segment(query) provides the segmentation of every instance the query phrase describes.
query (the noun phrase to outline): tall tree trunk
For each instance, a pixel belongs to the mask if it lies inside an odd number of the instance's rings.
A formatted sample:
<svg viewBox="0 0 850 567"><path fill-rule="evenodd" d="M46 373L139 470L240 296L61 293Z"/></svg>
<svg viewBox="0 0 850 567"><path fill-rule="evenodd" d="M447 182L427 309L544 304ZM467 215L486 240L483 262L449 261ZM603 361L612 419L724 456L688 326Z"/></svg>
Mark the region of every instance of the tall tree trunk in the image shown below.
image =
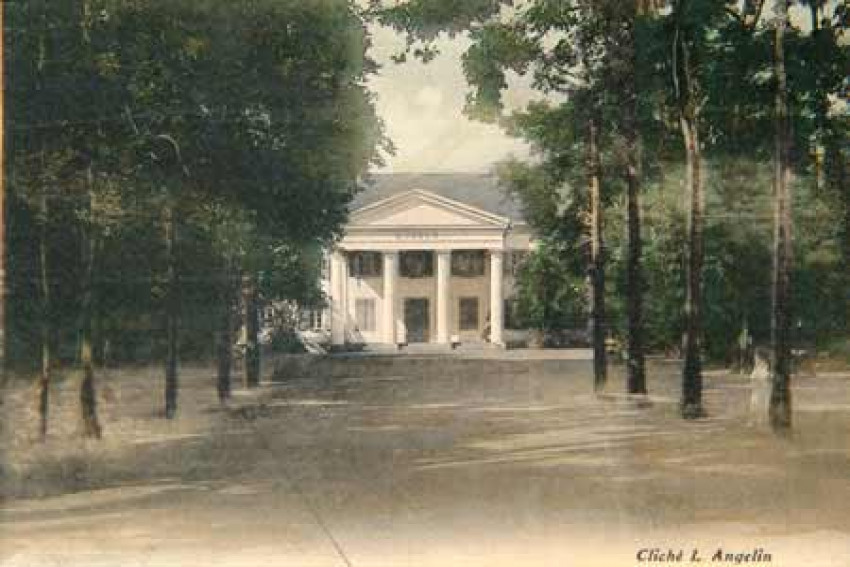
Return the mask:
<svg viewBox="0 0 850 567"><path fill-rule="evenodd" d="M88 198L88 225L84 229L82 246L83 250L83 270L82 319L80 329L80 359L83 375L80 391L80 400L83 435L90 438L100 438L102 433L97 411L97 397L93 356L92 323L94 307L94 284L95 264L97 260L97 244L94 234L93 221L95 196L93 166L89 164L87 170ZM90 19L92 11L89 0L82 4L83 11L82 30L86 45L90 45Z"/></svg>
<svg viewBox="0 0 850 567"><path fill-rule="evenodd" d="M41 371L38 384L39 435L42 440L46 439L48 431L52 357L51 347L52 343L52 316L50 298L50 285L48 255L48 236L49 212L47 195L42 193L40 200L41 216L40 222L39 249L41 303L40 337L41 343Z"/></svg>
<svg viewBox="0 0 850 567"><path fill-rule="evenodd" d="M603 390L607 382L606 327L605 300L605 265L603 235L603 215L601 197L601 160L599 146L599 125L595 118L590 120L588 127L588 162L590 213L590 227L591 245L590 264L591 316L592 341L594 364L594 390L599 391Z"/></svg>
<svg viewBox="0 0 850 567"><path fill-rule="evenodd" d="M841 265L843 269L842 273L845 275L846 288L850 290L850 183L848 183L848 164L850 161L847 154L842 148L838 148L836 154L837 163L836 164L837 170L836 175L837 189L840 196L843 207L843 234L842 243L843 257ZM850 324L850 297L848 297L847 304L847 316L845 320Z"/></svg>
<svg viewBox="0 0 850 567"><path fill-rule="evenodd" d="M4 113L5 103L5 73L4 69L5 53L4 47L5 43L4 30L4 10L0 9L0 385L5 389L6 379L5 367L6 357L6 284L6 211L5 174L6 170L5 139L6 122ZM0 396L0 407L2 407L2 396Z"/></svg>
<svg viewBox="0 0 850 567"><path fill-rule="evenodd" d="M80 359L82 367L83 375L80 391L80 400L83 435L90 438L100 438L102 433L97 411L97 399L93 356L92 325L94 297L94 290L93 277L95 269L96 255L96 242L88 227L83 239L83 274L82 317L80 339Z"/></svg>
<svg viewBox="0 0 850 567"><path fill-rule="evenodd" d="M640 197L641 185L639 174L640 150L638 128L638 114L636 20L642 14L638 9L630 23L629 81L624 86L627 93L626 108L626 135L627 157L626 173L627 191L627 285L626 293L627 313L627 393L632 394L647 394L643 337L643 305L644 283L642 269L642 250Z"/></svg>
<svg viewBox="0 0 850 567"><path fill-rule="evenodd" d="M167 271L166 320L166 333L167 347L165 366L165 416L168 420L176 417L178 400L179 318L180 301L179 296L179 284L177 264L177 216L174 204L170 199L165 210L165 235Z"/></svg>
<svg viewBox="0 0 850 567"><path fill-rule="evenodd" d="M688 230L686 280L684 355L684 363L682 379L682 394L680 407L683 418L692 419L705 415L702 405L702 368L701 353L702 331L702 279L704 246L703 241L704 201L702 161L699 134L698 107L694 94L695 85L688 41L681 26L687 7L687 0L679 0L674 6L676 23L672 54L672 76L676 95L681 129L686 158L686 190L688 197Z"/></svg>
<svg viewBox="0 0 850 567"><path fill-rule="evenodd" d="M220 300L221 314L217 345L218 370L217 377L217 390L220 403L225 404L231 398L232 384L233 315L233 309L236 302L234 277L232 271L231 262L227 260L224 270L224 280L220 291L221 295Z"/></svg>
<svg viewBox="0 0 850 567"><path fill-rule="evenodd" d="M682 393L681 408L683 417L691 419L703 416L702 399L702 368L701 353L702 331L702 279L704 248L703 235L704 211L704 199L701 156L698 128L695 117L686 115L680 120L686 149L687 171L687 185L689 190L688 235L686 282L684 365L682 383Z"/></svg>
<svg viewBox="0 0 850 567"><path fill-rule="evenodd" d="M259 313L259 295L256 276L252 274L243 277L243 286L244 322L246 334L244 377L245 388L252 388L258 387L260 383L260 371L261 357L259 339L260 324Z"/></svg>
<svg viewBox="0 0 850 567"><path fill-rule="evenodd" d="M838 189L843 199L844 215L843 248L844 252L842 265L845 276L846 288L850 290L850 183L848 183L848 168L850 168L850 160L844 150L840 148L839 153ZM845 321L850 325L850 297L848 297L846 303L847 308Z"/></svg>
<svg viewBox="0 0 850 567"><path fill-rule="evenodd" d="M638 178L636 161L637 147L630 141L628 170L627 175L627 202L628 216L627 221L628 239L627 272L627 325L628 329L627 388L629 394L646 394L645 357L643 339L643 301L644 283L642 269L642 251L640 197L640 182Z"/></svg>
<svg viewBox="0 0 850 567"><path fill-rule="evenodd" d="M775 135L775 171L773 273L772 346L772 384L769 413L771 426L777 432L790 430L792 413L790 384L791 358L790 332L791 308L790 276L792 255L790 175L790 148L788 110L787 78L785 64L785 31L787 24L787 0L778 0L777 4L774 49L774 59L776 84Z"/></svg>

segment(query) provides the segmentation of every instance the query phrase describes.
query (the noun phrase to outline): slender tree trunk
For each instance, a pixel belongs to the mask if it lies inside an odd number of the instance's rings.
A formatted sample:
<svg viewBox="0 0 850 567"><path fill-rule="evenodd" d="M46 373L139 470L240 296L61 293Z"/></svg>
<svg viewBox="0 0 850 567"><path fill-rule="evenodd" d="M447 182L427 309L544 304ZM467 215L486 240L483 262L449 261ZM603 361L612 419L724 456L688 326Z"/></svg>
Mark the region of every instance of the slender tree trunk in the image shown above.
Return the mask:
<svg viewBox="0 0 850 567"><path fill-rule="evenodd" d="M39 433L42 440L46 439L48 431L49 413L49 403L51 380L52 354L51 350L52 340L52 329L50 295L50 285L48 255L48 236L49 214L48 202L46 194L41 194L41 210L39 252L40 272L41 310L40 332L41 346L41 371L38 384Z"/></svg>
<svg viewBox="0 0 850 567"><path fill-rule="evenodd" d="M702 328L702 278L704 249L703 236L704 198L700 144L696 121L693 116L682 115L681 125L686 148L687 170L687 185L689 190L688 233L686 284L684 364L683 374L681 407L683 418L696 418L704 415L702 404L702 371L701 350Z"/></svg>
<svg viewBox="0 0 850 567"><path fill-rule="evenodd" d="M80 403L82 416L83 436L91 438L100 438L102 433L97 411L97 397L93 356L92 323L94 307L94 284L95 264L97 260L97 244L93 233L92 218L94 211L95 194L93 189L94 181L92 166L90 163L87 170L89 226L84 229L82 248L84 258L83 267L82 320L80 330L80 359L83 375L80 391ZM83 10L83 32L85 43L90 46L90 25L91 7L89 2L85 1L82 6Z"/></svg>
<svg viewBox="0 0 850 567"><path fill-rule="evenodd" d="M848 171L850 160L848 160L848 156L843 149L839 148L837 157L839 161L838 166L838 190L843 200L844 214L843 245L844 254L842 264L845 277L846 288L850 290L850 184L848 184ZM845 321L850 325L850 297L848 297L846 303L846 316Z"/></svg>
<svg viewBox="0 0 850 567"><path fill-rule="evenodd" d="M5 367L6 357L6 284L6 221L5 174L6 170L5 137L6 124L4 112L5 104L5 73L4 69L5 53L4 47L5 43L4 30L4 10L0 9L0 385L5 389L6 379ZM2 407L2 396L0 396L0 407Z"/></svg>
<svg viewBox="0 0 850 567"><path fill-rule="evenodd" d="M221 287L221 317L217 345L218 361L217 390L220 403L225 404L231 398L232 384L233 315L233 310L235 302L235 284L230 261L226 261L224 281Z"/></svg>
<svg viewBox="0 0 850 567"><path fill-rule="evenodd" d="M636 21L632 18L631 25L630 77L629 84L624 85L627 93L626 110L626 134L627 156L626 174L627 190L627 285L626 293L627 313L627 393L632 394L647 394L643 337L643 305L644 283L642 268L641 212L640 199L641 184L639 176L640 153L638 127L637 58L635 31ZM638 17L641 13L639 9L633 16Z"/></svg>
<svg viewBox="0 0 850 567"><path fill-rule="evenodd" d="M687 0L678 0L674 6L676 27L672 53L673 59L672 72L678 107L680 124L686 157L686 190L689 198L685 309L684 364L682 379L682 394L680 408L684 419L694 419L704 415L702 404L702 368L701 353L702 331L702 295L704 199L702 159L699 135L698 107L694 97L695 86L688 42L681 24L688 9Z"/></svg>
<svg viewBox="0 0 850 567"><path fill-rule="evenodd" d="M166 324L166 332L167 348L165 366L165 417L172 420L176 415L178 407L178 399L179 319L180 302L179 297L179 284L177 264L177 216L173 202L169 202L165 210L165 235L167 271Z"/></svg>
<svg viewBox="0 0 850 567"><path fill-rule="evenodd" d="M850 184L848 184L848 163L850 163L847 153L841 148L837 148L835 158L837 161L835 165L837 169L836 174L837 189L841 198L843 206L843 237L842 241L843 257L842 265L848 290L850 287ZM850 323L850 312L848 312L846 320ZM848 298L848 308L850 308L850 298Z"/></svg>
<svg viewBox="0 0 850 567"><path fill-rule="evenodd" d="M594 361L594 390L599 391L603 390L607 382L606 325L605 300L605 270L604 247L602 232L603 228L603 215L601 197L601 162L598 135L598 122L593 118L588 125L588 159L589 181L591 250L590 266L591 316L592 341Z"/></svg>
<svg viewBox="0 0 850 567"><path fill-rule="evenodd" d="M642 251L640 197L640 183L634 158L637 150L630 148L627 182L628 217L627 221L628 239L627 274L627 311L628 343L627 382L628 394L646 394L645 358L643 338L643 299L644 283L642 269Z"/></svg>
<svg viewBox="0 0 850 567"><path fill-rule="evenodd" d="M94 292L93 277L96 258L96 243L88 228L83 240L84 272L82 303L82 318L80 338L80 358L83 374L83 378L80 390L80 399L83 435L90 438L100 438L102 433L97 411L97 401L93 355L92 330L93 299Z"/></svg>
<svg viewBox="0 0 850 567"><path fill-rule="evenodd" d="M243 296L246 337L246 342L244 376L245 388L252 388L258 387L260 383L260 371L261 357L259 339L260 322L259 317L259 301L256 277L252 274L243 277Z"/></svg>
<svg viewBox="0 0 850 567"><path fill-rule="evenodd" d="M791 287L790 276L792 253L790 175L790 144L789 135L787 79L785 65L785 29L787 25L787 0L778 0L777 5L774 50L774 59L776 83L776 101L774 227L772 335L772 384L769 413L771 426L777 433L791 429L792 413L790 383L791 361L790 334Z"/></svg>

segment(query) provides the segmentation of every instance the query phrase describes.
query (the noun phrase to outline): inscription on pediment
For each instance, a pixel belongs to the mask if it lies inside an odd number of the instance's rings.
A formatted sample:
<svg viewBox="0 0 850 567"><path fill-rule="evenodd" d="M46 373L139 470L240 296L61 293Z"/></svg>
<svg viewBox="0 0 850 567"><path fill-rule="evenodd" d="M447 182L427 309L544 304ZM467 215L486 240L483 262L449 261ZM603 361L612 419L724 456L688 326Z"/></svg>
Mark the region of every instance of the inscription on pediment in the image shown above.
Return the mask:
<svg viewBox="0 0 850 567"><path fill-rule="evenodd" d="M404 241L424 241L435 240L439 238L439 232L435 230L412 230L410 231L400 231L395 233L394 235L397 240Z"/></svg>

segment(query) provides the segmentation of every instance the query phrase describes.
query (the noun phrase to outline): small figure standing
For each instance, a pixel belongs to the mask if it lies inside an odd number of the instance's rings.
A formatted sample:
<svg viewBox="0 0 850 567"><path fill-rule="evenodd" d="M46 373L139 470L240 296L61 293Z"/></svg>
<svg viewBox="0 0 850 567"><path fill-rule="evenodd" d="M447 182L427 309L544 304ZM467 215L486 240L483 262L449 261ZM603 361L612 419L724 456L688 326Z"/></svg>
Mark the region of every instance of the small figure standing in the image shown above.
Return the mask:
<svg viewBox="0 0 850 567"><path fill-rule="evenodd" d="M763 348L757 347L754 351L754 362L753 369L750 375L751 390L750 413L749 423L753 426L766 426L769 421L769 409L771 372L770 371L770 355L769 351Z"/></svg>
<svg viewBox="0 0 850 567"><path fill-rule="evenodd" d="M752 336L749 332L748 327L745 322L737 340L737 361L736 359L738 373L745 374L752 369Z"/></svg>

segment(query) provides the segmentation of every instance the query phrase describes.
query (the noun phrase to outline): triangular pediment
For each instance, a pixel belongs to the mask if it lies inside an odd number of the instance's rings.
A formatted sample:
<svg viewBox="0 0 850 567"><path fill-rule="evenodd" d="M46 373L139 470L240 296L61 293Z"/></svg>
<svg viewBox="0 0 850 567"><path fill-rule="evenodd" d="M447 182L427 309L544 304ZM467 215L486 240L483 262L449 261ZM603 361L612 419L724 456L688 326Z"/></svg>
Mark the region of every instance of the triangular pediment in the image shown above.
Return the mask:
<svg viewBox="0 0 850 567"><path fill-rule="evenodd" d="M482 210L426 191L413 190L396 195L354 211L351 216L350 226L355 227L470 227L503 228L509 225L509 219Z"/></svg>

